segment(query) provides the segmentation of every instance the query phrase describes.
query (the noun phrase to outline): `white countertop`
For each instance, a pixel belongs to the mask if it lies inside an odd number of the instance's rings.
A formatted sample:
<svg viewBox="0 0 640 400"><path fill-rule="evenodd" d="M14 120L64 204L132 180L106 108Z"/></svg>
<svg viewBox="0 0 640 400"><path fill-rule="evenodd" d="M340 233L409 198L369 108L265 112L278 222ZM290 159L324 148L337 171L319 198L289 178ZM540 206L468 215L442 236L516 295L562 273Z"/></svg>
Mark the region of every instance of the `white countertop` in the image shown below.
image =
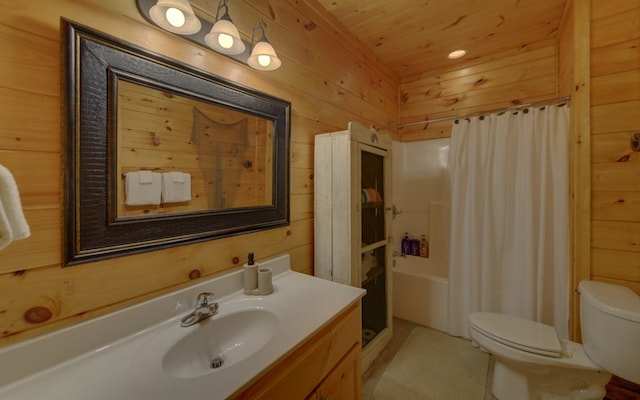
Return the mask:
<svg viewBox="0 0 640 400"><path fill-rule="evenodd" d="M364 290L331 282L289 270L289 256L285 255L261 264L272 268L274 292L267 296L246 296L242 290L242 271L240 270L102 317L28 341L0 349L0 399L92 400L111 399L151 400L196 398L221 399L228 397L293 350L303 341L328 323L331 319L364 296ZM197 326L177 329L181 318L192 310L197 294L204 291L216 292L215 300L221 305L219 315L224 316L225 308L252 307L265 309L278 314L279 323L277 332L267 344L246 360L195 378L175 378L164 372L161 366L162 355L148 351L154 347L149 345L161 334L166 336L169 331L184 336Z"/></svg>

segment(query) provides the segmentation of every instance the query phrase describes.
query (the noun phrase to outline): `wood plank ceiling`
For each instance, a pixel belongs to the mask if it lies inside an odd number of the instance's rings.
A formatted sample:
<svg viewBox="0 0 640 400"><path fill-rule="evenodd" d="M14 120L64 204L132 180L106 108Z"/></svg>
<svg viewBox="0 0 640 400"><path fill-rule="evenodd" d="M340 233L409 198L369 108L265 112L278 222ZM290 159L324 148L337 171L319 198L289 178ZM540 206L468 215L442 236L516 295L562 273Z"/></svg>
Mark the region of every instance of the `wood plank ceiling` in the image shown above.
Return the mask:
<svg viewBox="0 0 640 400"><path fill-rule="evenodd" d="M566 0L365 0L316 0L363 43L371 49L379 60L391 68L400 79L427 71L439 70L470 59L487 57L502 51L519 47L542 40L555 38L563 12ZM457 61L448 60L447 55L455 49L468 49L468 55Z"/></svg>

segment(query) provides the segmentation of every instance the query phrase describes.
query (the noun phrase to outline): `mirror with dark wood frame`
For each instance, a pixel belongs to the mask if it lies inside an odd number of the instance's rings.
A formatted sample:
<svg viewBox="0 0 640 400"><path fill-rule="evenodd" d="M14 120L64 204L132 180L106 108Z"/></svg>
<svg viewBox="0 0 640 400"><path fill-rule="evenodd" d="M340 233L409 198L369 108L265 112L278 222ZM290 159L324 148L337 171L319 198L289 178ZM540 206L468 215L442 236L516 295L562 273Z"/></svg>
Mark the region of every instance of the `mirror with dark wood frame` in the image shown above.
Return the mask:
<svg viewBox="0 0 640 400"><path fill-rule="evenodd" d="M63 19L65 138L65 265L69 265L260 230L289 224L288 171L290 124L290 103L229 81Z"/></svg>

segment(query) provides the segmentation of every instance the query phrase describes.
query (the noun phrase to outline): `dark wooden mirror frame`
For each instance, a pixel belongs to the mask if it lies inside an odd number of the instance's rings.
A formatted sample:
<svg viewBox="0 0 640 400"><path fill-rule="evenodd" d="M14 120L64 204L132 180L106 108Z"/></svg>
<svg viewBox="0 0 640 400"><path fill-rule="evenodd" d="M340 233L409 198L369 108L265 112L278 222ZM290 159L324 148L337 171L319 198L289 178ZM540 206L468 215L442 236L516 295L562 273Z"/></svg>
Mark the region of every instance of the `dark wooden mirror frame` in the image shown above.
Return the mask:
<svg viewBox="0 0 640 400"><path fill-rule="evenodd" d="M290 103L237 84L138 47L62 18L63 51L64 141L65 173L64 178L64 243L64 266L192 243L282 226L289 225L289 169ZM152 87L162 88L182 95L264 118L273 122L273 192L272 205L177 214L120 220L115 218L116 185L114 155L116 148L115 115L117 96L117 80L131 77Z"/></svg>

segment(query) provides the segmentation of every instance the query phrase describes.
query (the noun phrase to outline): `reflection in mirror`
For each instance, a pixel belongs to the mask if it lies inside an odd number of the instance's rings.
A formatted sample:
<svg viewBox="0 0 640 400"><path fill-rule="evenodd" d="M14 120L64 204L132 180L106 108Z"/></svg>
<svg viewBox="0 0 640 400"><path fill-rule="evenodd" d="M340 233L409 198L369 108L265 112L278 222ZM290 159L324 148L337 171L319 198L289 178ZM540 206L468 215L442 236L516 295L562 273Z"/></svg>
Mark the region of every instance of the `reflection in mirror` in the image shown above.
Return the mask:
<svg viewBox="0 0 640 400"><path fill-rule="evenodd" d="M263 118L239 112L213 104L195 100L166 90L160 90L120 78L118 82L117 154L116 175L122 177L117 194L117 219L161 214L193 212L270 205L272 192L272 122ZM127 205L125 178L129 172L150 171L159 173L178 172L190 174L190 200L168 202L163 198L160 205Z"/></svg>

